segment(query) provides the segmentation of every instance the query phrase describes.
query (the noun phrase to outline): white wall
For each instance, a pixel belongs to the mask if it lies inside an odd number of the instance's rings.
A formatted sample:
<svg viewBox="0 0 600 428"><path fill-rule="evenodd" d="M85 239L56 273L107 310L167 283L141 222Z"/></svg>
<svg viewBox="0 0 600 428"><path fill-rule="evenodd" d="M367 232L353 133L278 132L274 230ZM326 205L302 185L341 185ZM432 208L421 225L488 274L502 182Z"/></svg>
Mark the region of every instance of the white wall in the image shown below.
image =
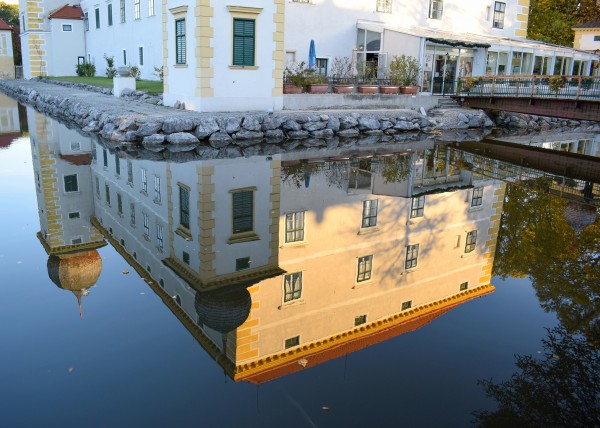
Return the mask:
<svg viewBox="0 0 600 428"><path fill-rule="evenodd" d="M79 56L85 57L85 41L83 35L83 20L59 19L50 20L52 34L49 49L47 74L51 76L75 76ZM63 31L63 25L71 25L72 31Z"/></svg>

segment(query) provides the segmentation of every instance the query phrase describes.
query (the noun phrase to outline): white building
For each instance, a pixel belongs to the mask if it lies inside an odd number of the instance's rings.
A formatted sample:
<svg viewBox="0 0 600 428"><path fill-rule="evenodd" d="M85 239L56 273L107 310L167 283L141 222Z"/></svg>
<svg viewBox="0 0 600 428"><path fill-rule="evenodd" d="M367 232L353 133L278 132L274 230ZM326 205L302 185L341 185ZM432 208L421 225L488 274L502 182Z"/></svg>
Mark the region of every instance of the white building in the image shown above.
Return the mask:
<svg viewBox="0 0 600 428"><path fill-rule="evenodd" d="M15 74L12 41L12 28L1 19L0 20L0 78L5 79L14 78Z"/></svg>
<svg viewBox="0 0 600 428"><path fill-rule="evenodd" d="M138 67L140 71L140 78L148 80L159 80L158 71L154 69L163 67L162 52L163 43L161 14L162 8L162 3L155 0L114 0L104 1L100 3L89 0L82 0L80 5L84 16L86 55L86 60L96 65L96 76L104 76L106 71L106 64L105 56L114 58L115 67L125 65Z"/></svg>
<svg viewBox="0 0 600 428"><path fill-rule="evenodd" d="M597 53L600 52L600 17L577 25L572 28L575 34L574 41L574 48Z"/></svg>
<svg viewBox="0 0 600 428"><path fill-rule="evenodd" d="M21 0L19 6L21 18L21 45L24 77L28 79L37 76L71 76L76 75L76 66L84 61L85 55L85 41L83 37L83 22L81 8L77 5L67 5L63 1L49 0Z"/></svg>

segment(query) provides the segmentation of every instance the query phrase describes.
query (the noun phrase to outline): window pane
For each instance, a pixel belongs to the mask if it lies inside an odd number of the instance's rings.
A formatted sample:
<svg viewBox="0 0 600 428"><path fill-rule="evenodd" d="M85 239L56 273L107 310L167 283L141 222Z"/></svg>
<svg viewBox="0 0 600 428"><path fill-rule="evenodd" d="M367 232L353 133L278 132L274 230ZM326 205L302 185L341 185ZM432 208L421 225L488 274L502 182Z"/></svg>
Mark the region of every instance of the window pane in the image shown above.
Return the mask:
<svg viewBox="0 0 600 428"><path fill-rule="evenodd" d="M233 204L232 210L233 212L233 233L239 233L253 231L253 191L242 191L240 192L236 192L232 194Z"/></svg>
<svg viewBox="0 0 600 428"><path fill-rule="evenodd" d="M76 173L71 175L68 175L64 176L64 184L65 192L74 192L78 191L78 182Z"/></svg>
<svg viewBox="0 0 600 428"><path fill-rule="evenodd" d="M189 229L190 226L189 221L189 190L183 187L179 187L180 211L180 222L181 226Z"/></svg>

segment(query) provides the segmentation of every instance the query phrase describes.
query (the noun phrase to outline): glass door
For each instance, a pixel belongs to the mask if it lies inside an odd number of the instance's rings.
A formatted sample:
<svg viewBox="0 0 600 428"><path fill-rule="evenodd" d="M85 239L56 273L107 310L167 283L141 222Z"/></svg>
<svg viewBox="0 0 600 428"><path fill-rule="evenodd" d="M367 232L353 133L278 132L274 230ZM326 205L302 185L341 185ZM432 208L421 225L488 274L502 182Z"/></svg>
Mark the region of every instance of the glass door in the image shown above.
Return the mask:
<svg viewBox="0 0 600 428"><path fill-rule="evenodd" d="M448 54L439 54L435 56L434 66L433 89L433 94L452 94L454 91L454 86L456 73L457 61L458 57L456 55L452 55Z"/></svg>

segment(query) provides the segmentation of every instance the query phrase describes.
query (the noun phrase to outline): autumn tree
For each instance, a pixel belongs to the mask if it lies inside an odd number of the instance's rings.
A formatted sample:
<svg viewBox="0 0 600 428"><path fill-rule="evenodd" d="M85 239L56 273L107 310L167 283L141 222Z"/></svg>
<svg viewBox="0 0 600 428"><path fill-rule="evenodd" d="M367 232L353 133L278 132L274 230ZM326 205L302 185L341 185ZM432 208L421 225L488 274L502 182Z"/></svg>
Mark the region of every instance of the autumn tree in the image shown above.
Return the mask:
<svg viewBox="0 0 600 428"><path fill-rule="evenodd" d="M567 46L572 46L574 37L574 33L571 28L577 24L585 22L600 16L600 6L596 0L531 0L527 36L530 39Z"/></svg>

